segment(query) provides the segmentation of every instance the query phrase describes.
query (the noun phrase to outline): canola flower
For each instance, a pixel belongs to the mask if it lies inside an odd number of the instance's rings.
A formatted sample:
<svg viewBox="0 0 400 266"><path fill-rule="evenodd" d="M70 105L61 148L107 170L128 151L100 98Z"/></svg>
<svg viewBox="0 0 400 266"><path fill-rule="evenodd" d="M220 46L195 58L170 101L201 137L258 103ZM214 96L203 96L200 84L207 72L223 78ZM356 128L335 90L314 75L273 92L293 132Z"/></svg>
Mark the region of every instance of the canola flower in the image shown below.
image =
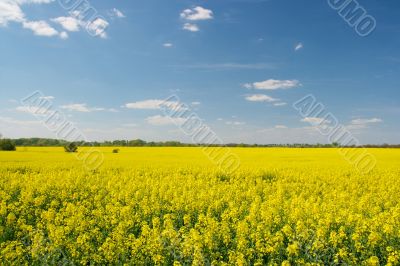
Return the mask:
<svg viewBox="0 0 400 266"><path fill-rule="evenodd" d="M13 153L0 153L0 265L274 265L400 265L400 150L371 149L378 161L377 168L363 176L353 168L333 149L234 149L243 164L237 172L228 175L220 171L197 148L121 148L120 154L112 154L111 149L102 148L106 154L105 164L99 170L88 172L71 156L56 148L26 148Z"/></svg>

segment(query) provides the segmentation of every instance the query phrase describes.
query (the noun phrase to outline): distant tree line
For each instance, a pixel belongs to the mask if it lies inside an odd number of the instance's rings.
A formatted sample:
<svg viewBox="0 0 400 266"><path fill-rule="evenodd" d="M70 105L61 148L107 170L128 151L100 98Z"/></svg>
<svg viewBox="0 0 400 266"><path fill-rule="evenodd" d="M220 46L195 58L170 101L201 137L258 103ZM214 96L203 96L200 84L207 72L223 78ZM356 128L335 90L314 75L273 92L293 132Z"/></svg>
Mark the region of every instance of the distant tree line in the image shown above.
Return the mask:
<svg viewBox="0 0 400 266"><path fill-rule="evenodd" d="M284 144L258 144L232 143L220 145L196 144L183 143L178 141L171 141L157 142L151 141L149 142L139 139L133 140L120 140L97 142L98 141L90 142L78 141L73 143L77 146L85 147L85 146L108 147L191 147L212 146L219 147L217 146L232 147L277 147L300 148L328 148L343 147L339 143L325 144L308 144L304 143ZM40 138L19 138L11 141L17 146L59 147L57 146L65 147L70 144L70 142L63 140ZM359 146L361 147L374 148L400 148L400 144L392 145L394 144L368 145ZM357 147L355 146L345 146L348 147Z"/></svg>

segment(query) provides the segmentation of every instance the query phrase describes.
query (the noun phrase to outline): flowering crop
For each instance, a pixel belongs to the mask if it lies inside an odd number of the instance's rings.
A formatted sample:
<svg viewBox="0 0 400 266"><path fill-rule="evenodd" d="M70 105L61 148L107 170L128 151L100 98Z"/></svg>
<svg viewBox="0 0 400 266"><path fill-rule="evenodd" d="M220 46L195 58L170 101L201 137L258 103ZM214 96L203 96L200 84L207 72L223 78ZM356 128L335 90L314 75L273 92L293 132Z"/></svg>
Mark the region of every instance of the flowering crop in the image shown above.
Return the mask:
<svg viewBox="0 0 400 266"><path fill-rule="evenodd" d="M232 149L241 159L241 168L233 174L225 174L212 165L198 148L120 148L120 153L114 155L111 148L101 148L105 153L105 163L99 170L89 172L70 154L64 153L61 148L20 148L16 153L0 153L0 265L100 265L115 264L140 265L400 265L400 150L370 149L379 162L372 172L362 176L333 149Z"/></svg>

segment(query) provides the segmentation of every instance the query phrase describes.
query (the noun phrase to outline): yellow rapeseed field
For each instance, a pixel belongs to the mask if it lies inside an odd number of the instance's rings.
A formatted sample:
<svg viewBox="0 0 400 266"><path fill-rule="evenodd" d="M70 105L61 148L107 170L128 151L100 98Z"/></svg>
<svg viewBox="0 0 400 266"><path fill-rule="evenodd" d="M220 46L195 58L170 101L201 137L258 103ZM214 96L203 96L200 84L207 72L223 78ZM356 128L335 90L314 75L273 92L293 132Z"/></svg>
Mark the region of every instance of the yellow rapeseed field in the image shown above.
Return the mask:
<svg viewBox="0 0 400 266"><path fill-rule="evenodd" d="M200 148L120 148L120 153L114 155L111 148L101 148L105 155L104 164L97 170L89 172L75 156L64 152L62 148L18 148L17 152L0 152L0 265L239 265L400 265L400 149L368 149L378 160L373 172L361 174L334 149L235 148L231 151L239 156L241 163L238 170L230 174L223 173L205 156Z"/></svg>

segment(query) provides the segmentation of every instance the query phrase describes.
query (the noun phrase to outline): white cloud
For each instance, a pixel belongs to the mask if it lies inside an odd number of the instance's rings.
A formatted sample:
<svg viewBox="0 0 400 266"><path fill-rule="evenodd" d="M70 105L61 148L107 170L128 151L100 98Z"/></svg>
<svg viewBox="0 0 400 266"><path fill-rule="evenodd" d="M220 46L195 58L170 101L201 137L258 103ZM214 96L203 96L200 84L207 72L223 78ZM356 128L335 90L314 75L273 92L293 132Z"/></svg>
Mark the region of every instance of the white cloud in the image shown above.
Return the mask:
<svg viewBox="0 0 400 266"><path fill-rule="evenodd" d="M301 42L297 44L296 45L294 49L296 51L297 51L303 48L304 47L302 43Z"/></svg>
<svg viewBox="0 0 400 266"><path fill-rule="evenodd" d="M16 2L20 4L46 4L56 1L54 0L14 0L14 2Z"/></svg>
<svg viewBox="0 0 400 266"><path fill-rule="evenodd" d="M57 30L50 26L47 22L43 20L33 21L28 20L25 15L21 8L22 5L27 4L47 4L52 2L55 0L0 0L0 26L7 26L11 22L21 23L23 28L31 30L35 35L49 37L58 36L65 40L67 36L63 33L60 34Z"/></svg>
<svg viewBox="0 0 400 266"><path fill-rule="evenodd" d="M164 107L169 109L173 109L177 110L185 108L186 107L183 107L181 103L174 101L169 101L154 99L150 99L152 100L147 100L130 103L125 104L125 107L129 109L141 109L154 110L158 110Z"/></svg>
<svg viewBox="0 0 400 266"><path fill-rule="evenodd" d="M70 16L66 17L57 17L50 20L60 25L64 29L70 32L77 32L85 28L90 35L102 38L107 38L106 28L107 29L109 25L107 21L102 18L97 18L91 21L85 21L84 18L85 18L83 13L77 10L70 12ZM64 39L69 36L65 33L60 33L60 37Z"/></svg>
<svg viewBox="0 0 400 266"><path fill-rule="evenodd" d="M41 20L39 21L29 21L23 22L23 26L24 28L32 30L35 35L40 36L52 37L53 36L59 35L58 31L56 30L47 23L46 21Z"/></svg>
<svg viewBox="0 0 400 266"><path fill-rule="evenodd" d="M351 121L351 124L356 125L362 125L375 123L379 123L383 122L383 120L379 118L372 118L370 119L355 119Z"/></svg>
<svg viewBox="0 0 400 266"><path fill-rule="evenodd" d="M226 121L225 123L228 125L239 126L247 124L245 122L235 121Z"/></svg>
<svg viewBox="0 0 400 266"><path fill-rule="evenodd" d="M197 106L201 104L200 102L196 101L195 101L191 103L193 106Z"/></svg>
<svg viewBox="0 0 400 266"><path fill-rule="evenodd" d="M349 130L356 130L368 128L369 125L383 122L383 120L379 118L372 118L370 119L356 119L352 120L350 124L346 126L345 127ZM310 125L314 126L310 128L320 127L327 128L332 127L332 121L324 119L325 118L315 117L306 117L300 121L305 122L312 124Z"/></svg>
<svg viewBox="0 0 400 266"><path fill-rule="evenodd" d="M172 118L167 116L155 115L157 116L153 116L146 118L147 123L151 124L152 125L158 126L175 125L179 125L183 124L186 120L183 118Z"/></svg>
<svg viewBox="0 0 400 266"><path fill-rule="evenodd" d="M70 104L68 105L64 105L60 107L63 109L65 109L70 111L85 112L90 112L90 109L85 105L87 104Z"/></svg>
<svg viewBox="0 0 400 266"><path fill-rule="evenodd" d="M249 83L245 83L244 85L243 83L243 87L247 89L252 89L253 87L253 85Z"/></svg>
<svg viewBox="0 0 400 266"><path fill-rule="evenodd" d="M49 105L45 106L19 106L14 109L19 112L23 112L32 114L37 115L44 115L48 114L52 112L51 106ZM56 98L53 96L42 96L38 98L42 100L44 100L50 102ZM19 102L17 101L13 102L15 103Z"/></svg>
<svg viewBox="0 0 400 266"><path fill-rule="evenodd" d="M213 11L208 9L206 9L200 6L198 6L191 9L186 9L181 12L180 16L182 19L191 20L189 21L208 20L213 19Z"/></svg>
<svg viewBox="0 0 400 266"><path fill-rule="evenodd" d="M112 16L114 16L120 18L124 18L126 17L121 11L116 8L113 8L111 11Z"/></svg>
<svg viewBox="0 0 400 266"><path fill-rule="evenodd" d="M123 127L137 127L138 125L134 123L129 123L125 124L122 124Z"/></svg>
<svg viewBox="0 0 400 266"><path fill-rule="evenodd" d="M15 109L15 110L19 112L23 112L32 114L37 115L43 115L48 114L51 110L49 108L33 106L27 107L29 106L20 106Z"/></svg>
<svg viewBox="0 0 400 266"><path fill-rule="evenodd" d="M52 21L61 25L65 30L73 32L76 32L80 30L81 21L74 17L59 17L52 19Z"/></svg>
<svg viewBox="0 0 400 266"><path fill-rule="evenodd" d="M305 122L312 124L313 125L317 125L330 123L330 121L328 120L322 119L324 118L314 117L306 117L300 121Z"/></svg>
<svg viewBox="0 0 400 266"><path fill-rule="evenodd" d="M39 97L39 99L49 100L53 100L56 98L53 96L41 96L43 97Z"/></svg>
<svg viewBox="0 0 400 266"><path fill-rule="evenodd" d="M287 129L288 127L284 125L277 125L273 128L278 129Z"/></svg>
<svg viewBox="0 0 400 266"><path fill-rule="evenodd" d="M169 48L173 47L173 44L171 43L164 43L163 46L167 48Z"/></svg>
<svg viewBox="0 0 400 266"><path fill-rule="evenodd" d="M200 30L198 26L196 24L186 23L183 25L183 29L189 31L194 32L198 32Z"/></svg>
<svg viewBox="0 0 400 266"><path fill-rule="evenodd" d="M184 67L198 69L220 70L242 70L240 69L248 70L257 69L255 70L268 69L274 69L276 68L274 64L264 63L243 63L227 62L225 63L202 63L186 65L181 65L181 67ZM243 86L250 89L253 86L250 84L243 84Z"/></svg>
<svg viewBox="0 0 400 266"><path fill-rule="evenodd" d="M101 18L98 18L93 21L89 22L88 22L86 27L87 29L92 35L97 36L101 38L107 38L106 28L107 29L109 25L109 24L107 21Z"/></svg>
<svg viewBox="0 0 400 266"><path fill-rule="evenodd" d="M63 31L64 32L61 32L59 36L61 37L59 38L66 40L64 39L68 39L69 36L67 32Z"/></svg>
<svg viewBox="0 0 400 266"><path fill-rule="evenodd" d="M301 83L297 80L281 80L270 79L263 81L259 82L255 82L251 84L247 83L243 85L246 88L250 88L262 90L271 90L284 89L288 89L297 87L301 86Z"/></svg>
<svg viewBox="0 0 400 266"><path fill-rule="evenodd" d="M355 130L368 128L369 125L372 124L382 123L383 121L382 119L378 118L372 118L370 119L355 119L351 121L350 125L347 125L346 128L350 130Z"/></svg>
<svg viewBox="0 0 400 266"><path fill-rule="evenodd" d="M21 9L21 5L26 4L47 4L52 2L55 0L0 0L0 26L7 26L9 22L17 22L21 23L25 21L26 21L25 15Z"/></svg>
<svg viewBox="0 0 400 266"><path fill-rule="evenodd" d="M279 103L274 103L274 106L278 106L277 107L281 106L285 106L288 104L285 102L277 102Z"/></svg>
<svg viewBox="0 0 400 266"><path fill-rule="evenodd" d="M20 7L18 3L14 1L2 1L4 0L0 1L0 26L7 26L9 22L22 22L25 20L25 16Z"/></svg>
<svg viewBox="0 0 400 266"><path fill-rule="evenodd" d="M280 100L278 99L276 99L267 95L261 94L253 94L255 95L250 95L245 97L245 98L247 101L256 102L275 102Z"/></svg>
<svg viewBox="0 0 400 266"><path fill-rule="evenodd" d="M61 109L64 109L69 111L82 112L88 113L89 112L103 111L114 112L118 112L117 110L112 108L108 109L100 107L88 107L87 104L83 103L84 104L79 103L78 104L74 104L64 105L60 106Z"/></svg>
<svg viewBox="0 0 400 266"><path fill-rule="evenodd" d="M157 110L161 108L161 105L165 102L162 100L144 100L146 101L141 101L130 103L125 104L125 107L129 109L144 109Z"/></svg>
<svg viewBox="0 0 400 266"><path fill-rule="evenodd" d="M13 125L26 126L33 125L37 125L41 124L41 122L37 120L31 121L18 120L13 118L7 117L1 117L0 115L0 122Z"/></svg>
<svg viewBox="0 0 400 266"><path fill-rule="evenodd" d="M23 28L31 30L36 35L49 37L58 36L62 39L67 39L69 35L65 32L59 33L56 29L49 25L48 21L44 20L39 20L33 21L26 18L26 16L21 7L26 4L46 4L56 1L54 0L0 0L0 26L7 26L11 22L20 23ZM83 12L77 10L70 12L70 16L64 17L58 17L50 20L50 21L60 25L65 30L71 32L76 32L80 30L80 28L85 28L93 36L97 36L103 38L107 38L106 30L110 24L107 21L101 18L97 18L92 21L85 21ZM117 9L113 9L114 15L118 17L124 17L123 13Z"/></svg>

